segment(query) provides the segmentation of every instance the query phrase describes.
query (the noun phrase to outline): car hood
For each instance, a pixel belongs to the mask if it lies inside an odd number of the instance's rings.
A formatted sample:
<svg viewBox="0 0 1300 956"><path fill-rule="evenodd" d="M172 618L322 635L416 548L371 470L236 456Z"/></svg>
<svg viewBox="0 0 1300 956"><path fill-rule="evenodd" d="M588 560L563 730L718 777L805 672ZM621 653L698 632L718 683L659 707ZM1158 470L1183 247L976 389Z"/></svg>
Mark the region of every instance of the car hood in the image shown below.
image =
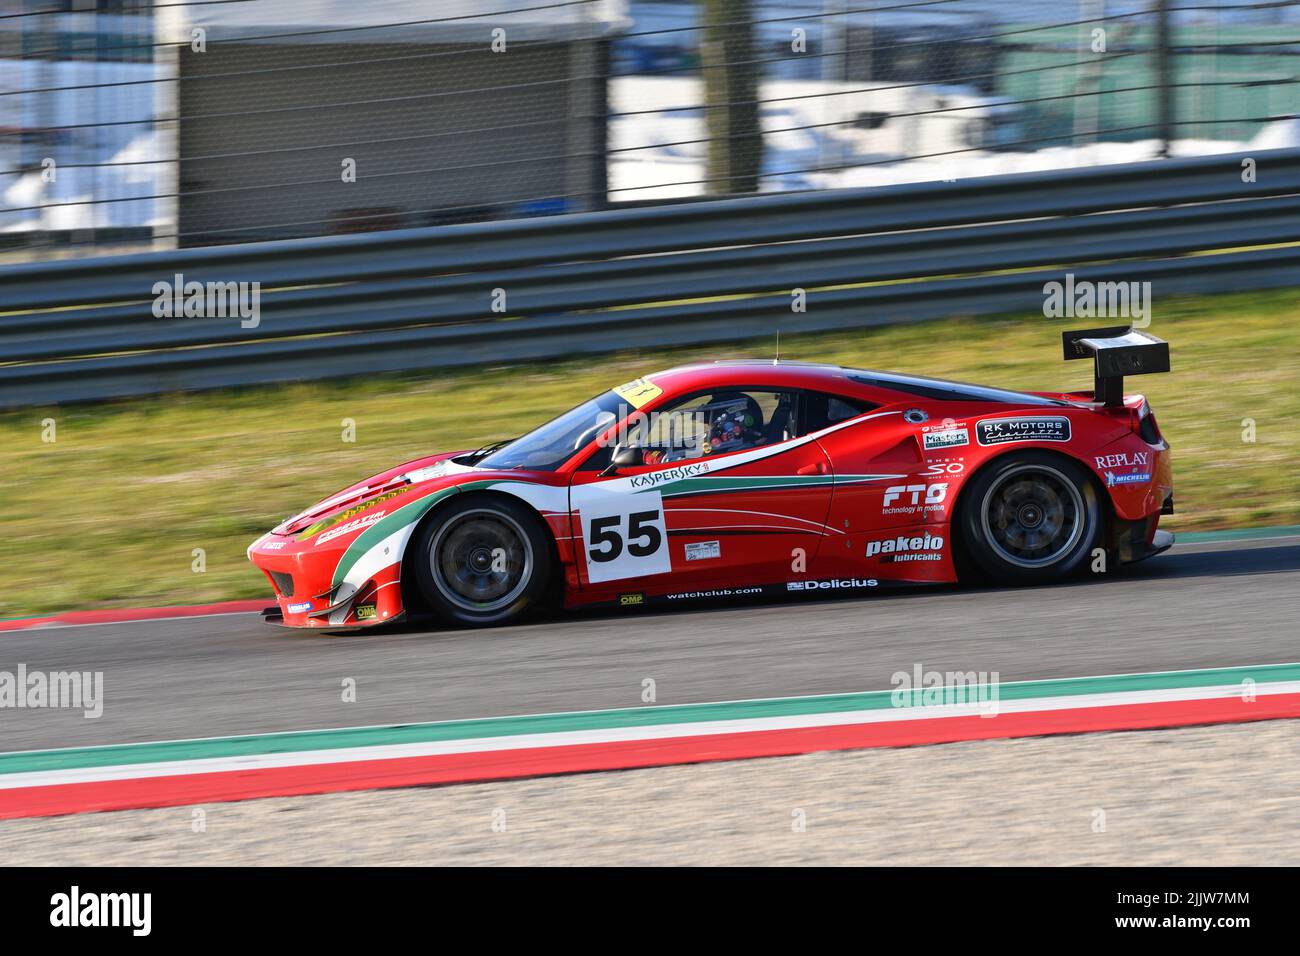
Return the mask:
<svg viewBox="0 0 1300 956"><path fill-rule="evenodd" d="M463 450L428 456L409 461L360 481L329 496L279 524L272 533L278 535L310 536L311 530L324 522L335 523L339 517L348 512L360 512L384 499L404 495L419 485L452 484L476 473L474 467L456 464L453 459L469 453Z"/></svg>

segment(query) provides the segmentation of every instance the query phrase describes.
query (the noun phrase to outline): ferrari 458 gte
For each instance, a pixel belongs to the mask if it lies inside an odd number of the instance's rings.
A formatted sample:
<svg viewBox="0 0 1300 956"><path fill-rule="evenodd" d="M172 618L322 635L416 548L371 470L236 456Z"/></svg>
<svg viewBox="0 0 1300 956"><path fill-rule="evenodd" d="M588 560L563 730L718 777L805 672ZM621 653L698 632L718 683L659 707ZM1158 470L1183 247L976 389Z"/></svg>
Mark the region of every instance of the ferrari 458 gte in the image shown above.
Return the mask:
<svg viewBox="0 0 1300 956"><path fill-rule="evenodd" d="M1173 508L1170 451L1144 397L1123 395L1123 375L1169 371L1168 344L1122 327L1063 333L1065 357L1094 359L1094 389L1086 392L1025 393L915 376L814 364L750 360L697 364L651 374L598 395L519 438L410 461L348 487L282 523L250 545L248 556L273 585L277 603L266 615L291 627L359 628L425 614L459 625L504 624L544 604L637 606L737 598L757 594L848 594L890 587L975 579L1019 585L1060 581L1098 562L1133 562L1168 548L1173 537L1156 526Z"/></svg>

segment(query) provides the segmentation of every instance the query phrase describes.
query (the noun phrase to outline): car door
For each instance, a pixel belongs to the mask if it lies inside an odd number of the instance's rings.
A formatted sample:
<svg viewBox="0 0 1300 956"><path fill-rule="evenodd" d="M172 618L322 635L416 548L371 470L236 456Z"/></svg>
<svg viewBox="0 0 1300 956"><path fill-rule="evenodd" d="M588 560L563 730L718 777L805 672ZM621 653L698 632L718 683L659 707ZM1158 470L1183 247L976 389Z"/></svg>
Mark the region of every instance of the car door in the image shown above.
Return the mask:
<svg viewBox="0 0 1300 956"><path fill-rule="evenodd" d="M610 457L606 448L574 472L570 490L571 523L579 543L578 570L584 587L622 591L685 592L706 588L731 591L787 580L793 569L812 562L825 534L833 479L829 458L817 443L797 435L798 395L781 389L724 389L690 395L651 415L643 435L629 440L653 460L609 475L601 474ZM756 425L734 448L718 438L731 422L724 414Z"/></svg>

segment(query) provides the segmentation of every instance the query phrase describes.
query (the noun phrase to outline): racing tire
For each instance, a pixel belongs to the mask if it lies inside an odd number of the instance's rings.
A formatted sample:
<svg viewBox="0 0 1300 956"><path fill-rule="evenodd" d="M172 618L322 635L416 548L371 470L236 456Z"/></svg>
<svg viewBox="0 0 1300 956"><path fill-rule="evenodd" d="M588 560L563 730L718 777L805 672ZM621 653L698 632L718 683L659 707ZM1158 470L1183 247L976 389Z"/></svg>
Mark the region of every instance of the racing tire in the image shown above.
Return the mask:
<svg viewBox="0 0 1300 956"><path fill-rule="evenodd" d="M1103 513L1096 488L1084 468L1067 458L1037 451L1027 451L1003 455L977 474L964 493L958 520L967 563L993 584L1028 585L1068 580L1085 566L1102 533Z"/></svg>
<svg viewBox="0 0 1300 956"><path fill-rule="evenodd" d="M422 597L439 617L469 627L501 625L518 621L543 602L553 570L552 551L546 529L534 511L508 498L465 495L438 510L416 535L412 565Z"/></svg>

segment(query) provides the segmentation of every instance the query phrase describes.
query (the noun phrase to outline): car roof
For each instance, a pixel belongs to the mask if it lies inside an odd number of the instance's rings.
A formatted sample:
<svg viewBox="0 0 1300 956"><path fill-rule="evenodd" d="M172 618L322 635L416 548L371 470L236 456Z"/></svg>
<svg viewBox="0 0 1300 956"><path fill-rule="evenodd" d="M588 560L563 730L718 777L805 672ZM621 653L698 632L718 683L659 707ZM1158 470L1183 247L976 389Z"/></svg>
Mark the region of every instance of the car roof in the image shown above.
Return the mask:
<svg viewBox="0 0 1300 956"><path fill-rule="evenodd" d="M650 374L645 377L669 393L676 394L714 387L755 387L764 386L815 390L865 399L880 404L920 400L939 401L991 402L1032 405L1057 405L1059 401L1032 394L922 376L845 367L832 364L753 359L741 359L690 364Z"/></svg>

